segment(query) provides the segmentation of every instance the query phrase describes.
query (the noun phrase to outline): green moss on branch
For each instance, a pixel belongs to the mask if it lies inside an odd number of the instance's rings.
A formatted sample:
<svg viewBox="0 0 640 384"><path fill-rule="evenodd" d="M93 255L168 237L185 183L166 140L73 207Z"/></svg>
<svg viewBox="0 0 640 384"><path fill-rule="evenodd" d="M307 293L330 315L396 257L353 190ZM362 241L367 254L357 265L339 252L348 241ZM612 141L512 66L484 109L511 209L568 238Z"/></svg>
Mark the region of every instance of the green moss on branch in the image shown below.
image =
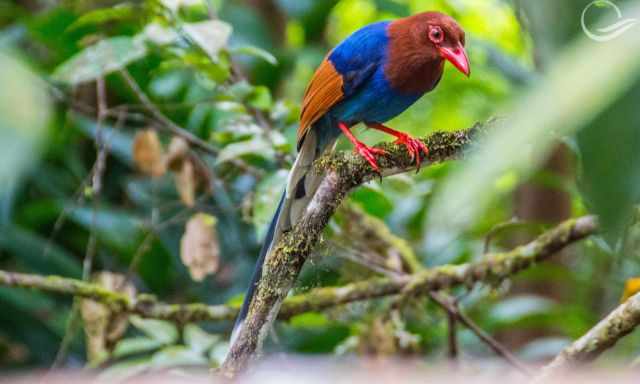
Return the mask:
<svg viewBox="0 0 640 384"><path fill-rule="evenodd" d="M585 334L568 347L563 350L552 362L543 369L541 375L534 380L534 383L542 383L571 368L575 368L577 365L592 361L604 352L615 345L620 339L630 333L640 325L640 292L620 305L601 321Z"/></svg>
<svg viewBox="0 0 640 384"><path fill-rule="evenodd" d="M285 299L278 317L286 318L310 311L318 311L338 305L408 292L417 293L460 285L470 286L475 283L490 280L504 280L517 272L549 257L564 247L595 232L597 228L597 223L594 217L584 217L578 219L570 220L547 232L527 245L516 248L509 252L490 255L481 261L453 266L445 266L427 269L412 275L395 278L376 278L339 287L327 287L314 289L304 294L296 295ZM33 289L92 299L107 305L116 310L138 314L144 317L170 320L183 323L202 321L226 321L234 319L239 309L238 306L195 304L168 304L157 301L153 296L142 294L132 298L124 294L106 289L98 285L77 280L53 276L42 276L0 271L0 285Z"/></svg>

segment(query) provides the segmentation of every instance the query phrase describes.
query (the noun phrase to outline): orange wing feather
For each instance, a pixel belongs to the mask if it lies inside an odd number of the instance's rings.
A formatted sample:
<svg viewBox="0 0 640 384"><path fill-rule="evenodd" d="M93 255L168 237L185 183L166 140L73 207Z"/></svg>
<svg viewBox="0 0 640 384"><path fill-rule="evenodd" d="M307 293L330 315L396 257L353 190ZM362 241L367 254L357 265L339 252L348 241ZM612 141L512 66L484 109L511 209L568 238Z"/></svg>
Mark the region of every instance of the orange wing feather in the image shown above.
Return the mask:
<svg viewBox="0 0 640 384"><path fill-rule="evenodd" d="M303 100L299 127L297 136L298 146L300 146L302 140L314 122L321 118L330 108L343 99L343 78L337 71L331 62L326 57L313 76L305 92Z"/></svg>

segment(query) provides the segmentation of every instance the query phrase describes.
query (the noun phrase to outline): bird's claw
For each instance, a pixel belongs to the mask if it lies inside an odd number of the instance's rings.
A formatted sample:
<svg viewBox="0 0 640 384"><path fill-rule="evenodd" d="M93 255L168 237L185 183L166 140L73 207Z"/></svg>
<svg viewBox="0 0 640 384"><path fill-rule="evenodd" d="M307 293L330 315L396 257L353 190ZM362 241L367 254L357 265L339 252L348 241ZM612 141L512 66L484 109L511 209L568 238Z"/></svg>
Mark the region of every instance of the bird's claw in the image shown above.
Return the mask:
<svg viewBox="0 0 640 384"><path fill-rule="evenodd" d="M395 143L396 144L404 145L409 153L412 161L416 160L417 171L419 171L421 167L421 163L422 159L421 153L424 153L424 157L429 155L429 149L421 140L417 139L405 134L401 135L403 136L399 136Z"/></svg>
<svg viewBox="0 0 640 384"><path fill-rule="evenodd" d="M355 144L354 152L355 151L364 158L378 174L380 174L380 170L376 160L375 156L378 155L382 156L388 154L385 150L378 148L368 146L363 143L359 142Z"/></svg>

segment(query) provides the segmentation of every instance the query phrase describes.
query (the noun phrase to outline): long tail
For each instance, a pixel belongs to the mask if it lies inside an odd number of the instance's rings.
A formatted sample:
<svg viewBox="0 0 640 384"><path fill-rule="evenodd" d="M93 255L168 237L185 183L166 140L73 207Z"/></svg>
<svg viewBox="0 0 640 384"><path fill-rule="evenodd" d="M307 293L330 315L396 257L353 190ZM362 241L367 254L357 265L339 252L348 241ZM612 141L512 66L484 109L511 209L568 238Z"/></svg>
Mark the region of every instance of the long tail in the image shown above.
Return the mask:
<svg viewBox="0 0 640 384"><path fill-rule="evenodd" d="M234 328L234 334L246 317L248 312L249 306L254 295L258 283L262 275L263 264L270 249L273 243L275 231L278 219L281 214L282 209L286 196L286 191L282 196L270 225L260 251L258 259L251 278L251 282L247 290L242 306L235 323Z"/></svg>
<svg viewBox="0 0 640 384"><path fill-rule="evenodd" d="M297 223L316 191L323 178L323 174L317 174L312 171L312 164L324 151L328 147L336 141L333 135L318 136L318 132L330 132L332 130L310 129L302 142L295 162L290 172L286 188L271 222L254 271L251 282L235 324L231 339L232 343L242 327L262 275L263 265L268 258L272 248L279 240L282 234L290 229Z"/></svg>

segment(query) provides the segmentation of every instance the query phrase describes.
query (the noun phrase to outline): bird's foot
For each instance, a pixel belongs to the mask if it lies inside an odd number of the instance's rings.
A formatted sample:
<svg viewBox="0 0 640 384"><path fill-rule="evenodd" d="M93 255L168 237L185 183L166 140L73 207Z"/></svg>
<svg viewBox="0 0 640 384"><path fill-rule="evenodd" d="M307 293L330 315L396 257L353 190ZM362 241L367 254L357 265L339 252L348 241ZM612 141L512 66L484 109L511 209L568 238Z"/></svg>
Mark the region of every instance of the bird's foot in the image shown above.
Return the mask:
<svg viewBox="0 0 640 384"><path fill-rule="evenodd" d="M365 159L377 173L381 173L375 157L377 154L382 156L388 154L385 150L378 148L370 147L365 144L358 141L354 143L354 152L356 152L360 155L365 158Z"/></svg>
<svg viewBox="0 0 640 384"><path fill-rule="evenodd" d="M419 171L421 166L422 156L422 152L425 156L429 156L429 149L421 140L414 138L409 135L402 133L398 132L397 136L396 144L404 145L411 156L411 159L416 161L417 170Z"/></svg>

